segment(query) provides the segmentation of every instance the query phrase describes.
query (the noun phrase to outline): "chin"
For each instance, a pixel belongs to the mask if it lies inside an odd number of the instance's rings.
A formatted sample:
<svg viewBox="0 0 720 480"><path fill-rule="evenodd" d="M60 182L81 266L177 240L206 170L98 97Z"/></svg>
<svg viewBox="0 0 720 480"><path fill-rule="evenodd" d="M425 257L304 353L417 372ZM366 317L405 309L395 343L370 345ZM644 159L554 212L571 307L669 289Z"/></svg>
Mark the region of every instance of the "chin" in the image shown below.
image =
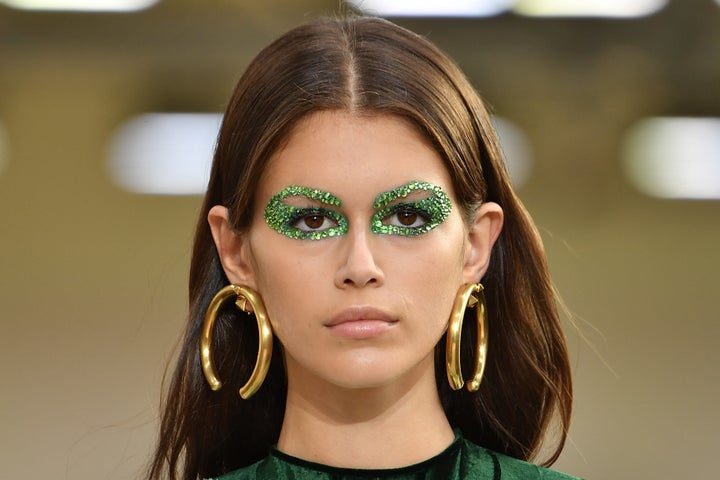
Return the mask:
<svg viewBox="0 0 720 480"><path fill-rule="evenodd" d="M383 358L373 362L353 363L340 366L330 375L325 376L325 380L336 387L354 390L373 390L390 387L410 386L416 383L426 375L430 375L434 381L434 367L433 362L421 362L404 365L399 365L397 359ZM343 375L338 375L338 372L348 372Z"/></svg>
<svg viewBox="0 0 720 480"><path fill-rule="evenodd" d="M387 373L383 375L372 375L368 374L364 375L357 375L358 371L354 375L341 378L336 378L328 379L328 382L337 387L350 390L373 390L388 387L396 383L397 383L397 377L388 377Z"/></svg>

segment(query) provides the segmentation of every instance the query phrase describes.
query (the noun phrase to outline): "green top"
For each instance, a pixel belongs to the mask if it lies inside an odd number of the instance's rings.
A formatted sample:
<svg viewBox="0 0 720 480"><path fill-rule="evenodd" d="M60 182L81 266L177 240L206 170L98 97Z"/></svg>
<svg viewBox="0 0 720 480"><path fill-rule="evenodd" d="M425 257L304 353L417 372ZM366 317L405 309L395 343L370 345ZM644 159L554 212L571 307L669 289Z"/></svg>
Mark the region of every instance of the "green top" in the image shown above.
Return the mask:
<svg viewBox="0 0 720 480"><path fill-rule="evenodd" d="M281 479L304 480L366 480L370 479L383 480L442 480L465 479L488 480L578 480L573 477L507 456L495 453L478 446L463 438L457 429L455 440L448 448L436 456L415 465L391 469L357 469L333 467L315 463L290 456L272 447L269 456L254 464L226 474L215 480L274 480Z"/></svg>

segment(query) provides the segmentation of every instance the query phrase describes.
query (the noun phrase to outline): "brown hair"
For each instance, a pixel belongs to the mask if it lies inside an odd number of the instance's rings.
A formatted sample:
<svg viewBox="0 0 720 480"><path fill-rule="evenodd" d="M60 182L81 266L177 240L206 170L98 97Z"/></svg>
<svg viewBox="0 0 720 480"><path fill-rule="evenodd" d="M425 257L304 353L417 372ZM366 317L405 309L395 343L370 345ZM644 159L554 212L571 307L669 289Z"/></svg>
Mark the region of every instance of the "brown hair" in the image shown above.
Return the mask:
<svg viewBox="0 0 720 480"><path fill-rule="evenodd" d="M311 112L333 109L396 115L409 120L430 140L446 163L459 204L468 218L483 201L497 202L505 212L504 228L493 250L488 271L483 279L489 311L489 358L479 392L451 391L445 377L443 341L437 347L436 377L441 399L450 423L472 441L493 450L522 459L533 459L554 418L560 422L559 439L546 464L552 464L562 449L569 424L572 399L570 369L542 244L530 218L511 188L495 134L482 101L456 65L432 43L383 19L357 17L338 19L323 18L291 30L263 50L248 67L234 91L221 128L207 192L197 225L189 282L190 310L186 333L165 403L158 446L148 472L151 479L212 477L260 460L278 439L285 404L286 384L281 355L275 355L267 378L261 389L250 400L242 400L236 391L252 370L258 345L254 322L241 319L232 307L222 313L215 324L214 355L220 377L227 382L220 392L211 392L201 372L198 343L203 314L214 294L227 283L206 219L209 209L216 204L228 207L232 227L241 232L250 224L256 187L268 160L298 121ZM474 322L468 319L464 334L463 370L471 371Z"/></svg>

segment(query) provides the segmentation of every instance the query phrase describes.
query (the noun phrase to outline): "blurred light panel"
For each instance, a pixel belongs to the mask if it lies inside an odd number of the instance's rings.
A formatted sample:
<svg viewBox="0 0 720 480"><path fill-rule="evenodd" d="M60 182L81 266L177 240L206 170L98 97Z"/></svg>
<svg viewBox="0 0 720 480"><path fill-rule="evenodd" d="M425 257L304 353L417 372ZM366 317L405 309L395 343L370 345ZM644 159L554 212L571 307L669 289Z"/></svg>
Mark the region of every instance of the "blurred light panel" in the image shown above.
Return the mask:
<svg viewBox="0 0 720 480"><path fill-rule="evenodd" d="M89 11L96 12L100 11L109 12L129 12L143 10L155 5L160 0L0 0L0 5L5 5L13 8L25 10L66 11Z"/></svg>
<svg viewBox="0 0 720 480"><path fill-rule="evenodd" d="M188 195L203 194L206 190L212 158L220 125L222 118L222 114L162 113L149 113L135 118L120 127L111 141L108 165L109 174L115 183L123 189L135 193L165 195Z"/></svg>
<svg viewBox="0 0 720 480"><path fill-rule="evenodd" d="M382 16L394 17L398 16L411 17L479 17L496 15L505 12L515 4L516 0L349 0L351 4L366 13Z"/></svg>
<svg viewBox="0 0 720 480"><path fill-rule="evenodd" d="M690 199L720 199L720 118L708 118L658 117L641 121L630 129L625 142L623 152L623 165L630 181L641 191L651 196L665 198Z"/></svg>
<svg viewBox="0 0 720 480"><path fill-rule="evenodd" d="M667 0L517 0L513 11L521 15L551 17L609 17L616 18L639 17L650 15L665 7L668 2Z"/></svg>
<svg viewBox="0 0 720 480"><path fill-rule="evenodd" d="M531 175L533 163L533 156L530 142L522 130L512 122L502 117L493 117L492 121L498 135L507 167L511 177L512 184L516 189L525 184Z"/></svg>

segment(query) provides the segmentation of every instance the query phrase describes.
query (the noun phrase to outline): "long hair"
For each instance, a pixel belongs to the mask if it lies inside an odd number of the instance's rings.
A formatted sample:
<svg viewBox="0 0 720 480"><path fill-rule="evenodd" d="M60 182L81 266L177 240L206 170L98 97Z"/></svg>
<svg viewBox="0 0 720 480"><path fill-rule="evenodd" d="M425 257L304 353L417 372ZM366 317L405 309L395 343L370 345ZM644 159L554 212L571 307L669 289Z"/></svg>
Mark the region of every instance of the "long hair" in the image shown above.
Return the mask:
<svg viewBox="0 0 720 480"><path fill-rule="evenodd" d="M256 324L229 307L217 319L213 350L219 375L226 383L221 391L213 393L205 383L201 369L198 342L204 312L215 293L227 283L206 218L212 205L227 206L230 224L238 232L249 227L253 210L254 194L269 158L282 144L298 121L314 111L342 110L364 114L390 114L410 120L433 145L449 171L459 206L468 221L481 202L497 202L505 212L504 227L492 251L489 268L483 279L489 312L489 356L479 392L451 391L445 377L443 341L437 345L436 377L441 400L451 426L461 429L466 438L485 447L521 459L533 459L546 433L557 419L560 433L545 465L553 463L563 447L570 418L572 391L568 358L542 245L531 219L510 186L495 133L483 103L457 66L433 44L413 33L380 18L355 17L338 19L324 18L293 29L269 45L252 61L233 92L221 126L208 188L197 224L189 281L189 316L185 335L166 398L157 448L149 469L149 478L190 479L215 476L260 460L278 439L285 405L286 383L281 355L275 354L266 381L250 400L242 400L236 391L252 371L257 349ZM463 339L463 369L472 369L475 322L468 318Z"/></svg>

